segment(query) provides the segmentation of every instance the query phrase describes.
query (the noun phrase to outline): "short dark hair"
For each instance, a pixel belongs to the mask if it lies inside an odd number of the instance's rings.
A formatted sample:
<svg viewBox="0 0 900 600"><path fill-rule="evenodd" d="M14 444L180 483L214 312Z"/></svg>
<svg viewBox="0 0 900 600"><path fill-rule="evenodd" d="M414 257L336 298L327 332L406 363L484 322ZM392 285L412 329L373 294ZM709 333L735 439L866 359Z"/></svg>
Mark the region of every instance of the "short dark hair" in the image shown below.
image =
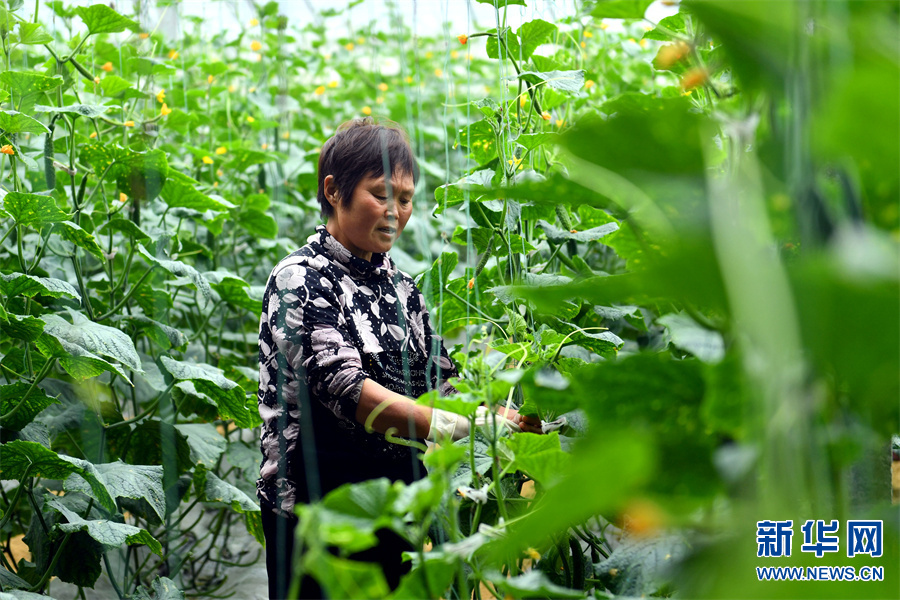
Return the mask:
<svg viewBox="0 0 900 600"><path fill-rule="evenodd" d="M398 124L387 120L376 121L370 117L352 119L340 125L335 134L323 145L318 162L318 186L317 197L323 218L327 220L335 211L325 197L324 180L327 175L332 174L341 206L347 207L360 180L366 177L378 178L385 174L385 154L390 171L412 175L414 184L418 181L419 170L406 133Z"/></svg>

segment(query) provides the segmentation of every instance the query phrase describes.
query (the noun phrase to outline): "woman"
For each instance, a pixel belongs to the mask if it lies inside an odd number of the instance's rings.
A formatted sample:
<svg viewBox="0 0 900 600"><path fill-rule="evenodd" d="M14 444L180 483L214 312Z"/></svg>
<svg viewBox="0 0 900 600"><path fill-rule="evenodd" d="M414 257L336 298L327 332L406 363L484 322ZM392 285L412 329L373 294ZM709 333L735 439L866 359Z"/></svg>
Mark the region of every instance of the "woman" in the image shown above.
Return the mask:
<svg viewBox="0 0 900 600"><path fill-rule="evenodd" d="M260 382L258 396L260 413L264 421L261 439L263 458L258 488L267 545L270 598L284 598L290 581L295 502L312 502L345 483L383 477L410 483L425 475L413 448L388 442L382 434L394 427L397 435L412 439L461 438L468 434L468 421L449 412L416 405L413 399L436 387L442 395L456 392L445 380L458 375L439 337L433 333L424 299L411 278L397 269L388 253L409 220L418 169L405 134L395 125L360 119L345 123L322 148L318 168L318 200L327 225L318 227L305 246L282 260L271 273L264 298L259 340ZM398 536L383 530L377 549L355 559L379 561L392 588L396 587L403 572L400 553L408 548ZM502 414L525 431L540 432L540 423L511 412ZM313 579L304 578L300 589L305 598L323 596ZM379 410L367 433L364 423L377 406Z"/></svg>

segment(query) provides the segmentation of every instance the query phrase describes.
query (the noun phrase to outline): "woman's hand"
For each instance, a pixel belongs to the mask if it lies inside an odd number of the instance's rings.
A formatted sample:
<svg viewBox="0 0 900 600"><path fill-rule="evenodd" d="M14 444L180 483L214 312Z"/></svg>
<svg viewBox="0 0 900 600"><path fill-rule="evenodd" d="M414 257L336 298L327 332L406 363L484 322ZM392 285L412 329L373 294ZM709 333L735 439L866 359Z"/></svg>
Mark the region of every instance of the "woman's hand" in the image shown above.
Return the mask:
<svg viewBox="0 0 900 600"><path fill-rule="evenodd" d="M516 425L524 432L539 434L543 434L541 420L538 418L519 414L515 409L507 409L501 406L497 411L498 414L506 418Z"/></svg>

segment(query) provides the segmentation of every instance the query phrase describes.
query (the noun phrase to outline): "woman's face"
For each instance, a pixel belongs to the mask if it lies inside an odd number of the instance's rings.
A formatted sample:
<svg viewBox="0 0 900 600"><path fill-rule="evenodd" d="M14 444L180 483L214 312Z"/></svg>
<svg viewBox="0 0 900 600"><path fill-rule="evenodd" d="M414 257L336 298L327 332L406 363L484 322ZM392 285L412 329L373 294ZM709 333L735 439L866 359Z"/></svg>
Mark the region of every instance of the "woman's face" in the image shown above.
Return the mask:
<svg viewBox="0 0 900 600"><path fill-rule="evenodd" d="M395 172L390 180L390 196L384 175L377 177L367 176L361 179L353 192L348 207L340 203L332 175L326 176L323 183L326 198L335 210L326 224L327 231L354 255L365 260L371 260L373 253L388 252L404 228L411 214L414 185L412 175Z"/></svg>

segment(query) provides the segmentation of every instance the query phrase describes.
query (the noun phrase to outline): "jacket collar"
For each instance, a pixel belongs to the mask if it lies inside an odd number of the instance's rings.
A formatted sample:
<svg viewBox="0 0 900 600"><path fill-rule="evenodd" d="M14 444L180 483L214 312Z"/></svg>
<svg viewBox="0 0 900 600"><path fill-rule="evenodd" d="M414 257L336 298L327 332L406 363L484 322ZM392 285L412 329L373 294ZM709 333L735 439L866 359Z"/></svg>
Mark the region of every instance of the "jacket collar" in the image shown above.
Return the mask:
<svg viewBox="0 0 900 600"><path fill-rule="evenodd" d="M397 272L397 268L388 253L373 253L371 261L367 261L355 256L335 238L329 233L324 225L318 225L315 233L308 238L309 243L316 246L316 250L335 263L349 271L352 275L366 279L385 274L392 278Z"/></svg>

